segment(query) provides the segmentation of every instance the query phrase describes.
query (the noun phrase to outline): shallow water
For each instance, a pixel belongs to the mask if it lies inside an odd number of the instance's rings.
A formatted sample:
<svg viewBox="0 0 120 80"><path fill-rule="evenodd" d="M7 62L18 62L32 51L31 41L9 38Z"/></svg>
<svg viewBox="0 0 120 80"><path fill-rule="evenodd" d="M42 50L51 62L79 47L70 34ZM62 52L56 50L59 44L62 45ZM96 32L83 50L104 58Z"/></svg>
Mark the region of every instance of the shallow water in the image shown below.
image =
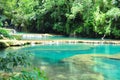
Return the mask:
<svg viewBox="0 0 120 80"><path fill-rule="evenodd" d="M100 72L101 73L105 76L105 80L120 80L120 75L119 77L120 73L120 60L109 59L103 58L97 58L95 59L97 63L98 62L100 63L98 64L94 67L96 72Z"/></svg>

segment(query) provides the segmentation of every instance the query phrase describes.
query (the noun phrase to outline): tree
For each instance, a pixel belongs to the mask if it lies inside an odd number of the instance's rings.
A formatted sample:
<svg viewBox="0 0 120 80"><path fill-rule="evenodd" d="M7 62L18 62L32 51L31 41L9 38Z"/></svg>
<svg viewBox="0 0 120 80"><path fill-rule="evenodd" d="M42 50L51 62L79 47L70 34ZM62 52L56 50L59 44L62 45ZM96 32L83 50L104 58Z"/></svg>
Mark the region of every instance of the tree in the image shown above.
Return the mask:
<svg viewBox="0 0 120 80"><path fill-rule="evenodd" d="M6 16L9 21L9 26L11 22L18 30L23 31L35 32L44 33L57 33L67 35L72 35L74 34L78 36L91 37L104 37L119 38L119 29L120 31L119 25L120 27L119 18L120 20L119 13L119 0L16 0L7 0L5 1L0 1L1 6L0 4L1 15L4 16L2 15ZM3 25L4 27L4 22Z"/></svg>

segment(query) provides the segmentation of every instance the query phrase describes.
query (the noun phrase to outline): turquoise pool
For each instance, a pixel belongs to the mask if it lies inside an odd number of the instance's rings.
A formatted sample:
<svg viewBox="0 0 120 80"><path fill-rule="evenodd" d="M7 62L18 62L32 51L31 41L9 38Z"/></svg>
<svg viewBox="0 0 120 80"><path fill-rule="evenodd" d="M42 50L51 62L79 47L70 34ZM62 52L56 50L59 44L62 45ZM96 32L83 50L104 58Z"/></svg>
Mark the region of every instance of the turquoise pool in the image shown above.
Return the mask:
<svg viewBox="0 0 120 80"><path fill-rule="evenodd" d="M22 50L26 50L24 51L28 50L33 53L38 57L44 58L48 58L52 59L56 61L57 60L61 60L65 58L73 56L79 54L115 54L120 53L120 45L104 44L105 45L101 44L96 45L94 44L86 44L82 43L72 44L63 43L65 44L56 44L58 45L54 44L40 45L30 46L22 48Z"/></svg>
<svg viewBox="0 0 120 80"><path fill-rule="evenodd" d="M62 60L79 54L108 54L112 55L115 54L119 54L120 52L120 45L106 44L87 44L81 43L71 44L65 43L63 44L52 44L42 45L28 46L21 49L22 50L26 51L27 50L28 50L33 53L34 53L35 57L36 57L35 60L35 66L36 64L39 65L44 65L46 71L47 72L51 73L52 76L58 74L58 75L61 74L70 74L66 76L70 77L71 74L74 75L76 75L71 77L76 79L74 80L78 80L80 79L75 77L75 76L79 74L79 70L72 65L74 64L64 63L63 64ZM99 60L95 59L98 61L105 63L109 66L113 65L115 68L115 70L111 70L111 68L104 68L105 65L101 64L95 66L97 69L94 71L102 73L104 75L105 79L106 80L120 80L120 76L119 78L120 72L119 74L120 68L119 69L120 63L119 65L120 61L120 60L112 61L114 60L109 60L105 59ZM70 65L72 68L72 72L68 72L71 71L70 67ZM59 80L63 80L65 79L61 79ZM102 66L103 68L99 67ZM115 74L112 76L110 75ZM117 64L114 64L115 63Z"/></svg>
<svg viewBox="0 0 120 80"><path fill-rule="evenodd" d="M79 70L74 64L68 63L63 62L62 60L76 55L83 54L108 54L112 55L116 54L120 54L120 45L106 44L93 44L75 43L66 43L62 44L62 43L60 44L55 44L37 45L33 45L22 47L24 48L17 49L18 52L18 50L23 51L28 51L34 54L35 58L33 63L37 66L40 66L41 69L45 70L48 75L49 73L50 80L80 80L81 78L79 77L81 74L80 68ZM102 74L105 78L104 80L120 80L120 76L119 78L120 72L120 60L104 59L95 59L96 61L102 63L93 67L93 69L94 71ZM112 68L110 68L103 67L107 65ZM83 72L85 74L89 72ZM7 49L10 50L12 49ZM112 64L112 67L111 66Z"/></svg>

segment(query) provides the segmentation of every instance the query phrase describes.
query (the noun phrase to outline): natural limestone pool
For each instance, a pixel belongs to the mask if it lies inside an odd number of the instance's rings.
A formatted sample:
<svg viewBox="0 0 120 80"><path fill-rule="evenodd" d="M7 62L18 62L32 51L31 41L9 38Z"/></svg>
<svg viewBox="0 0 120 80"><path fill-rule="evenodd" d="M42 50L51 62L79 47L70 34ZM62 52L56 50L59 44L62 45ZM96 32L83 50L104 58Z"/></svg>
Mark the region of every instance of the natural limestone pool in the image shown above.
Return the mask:
<svg viewBox="0 0 120 80"><path fill-rule="evenodd" d="M56 44L49 44L31 45L26 46L16 49L8 48L8 49L0 51L2 53L15 50L22 52L23 51L29 51L29 52L34 54L35 57L34 58L33 64L36 66L40 67L40 69L44 70L48 76L49 78L49 80L120 80L120 76L119 78L120 72L119 74L120 68L120 45L108 44L95 44L77 43L58 43Z"/></svg>

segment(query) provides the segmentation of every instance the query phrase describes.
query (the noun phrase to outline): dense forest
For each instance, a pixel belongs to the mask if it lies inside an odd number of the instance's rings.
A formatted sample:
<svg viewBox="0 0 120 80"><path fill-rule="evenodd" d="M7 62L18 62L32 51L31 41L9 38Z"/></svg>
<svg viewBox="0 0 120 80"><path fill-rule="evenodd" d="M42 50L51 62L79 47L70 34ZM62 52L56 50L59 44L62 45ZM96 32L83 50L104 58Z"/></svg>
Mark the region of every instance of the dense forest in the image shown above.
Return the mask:
<svg viewBox="0 0 120 80"><path fill-rule="evenodd" d="M0 27L7 27L16 29L18 31L30 32L45 33L52 33L61 34L69 36L74 36L89 37L93 37L100 38L98 37L114 38L119 39L120 37L120 0L0 0Z"/></svg>

